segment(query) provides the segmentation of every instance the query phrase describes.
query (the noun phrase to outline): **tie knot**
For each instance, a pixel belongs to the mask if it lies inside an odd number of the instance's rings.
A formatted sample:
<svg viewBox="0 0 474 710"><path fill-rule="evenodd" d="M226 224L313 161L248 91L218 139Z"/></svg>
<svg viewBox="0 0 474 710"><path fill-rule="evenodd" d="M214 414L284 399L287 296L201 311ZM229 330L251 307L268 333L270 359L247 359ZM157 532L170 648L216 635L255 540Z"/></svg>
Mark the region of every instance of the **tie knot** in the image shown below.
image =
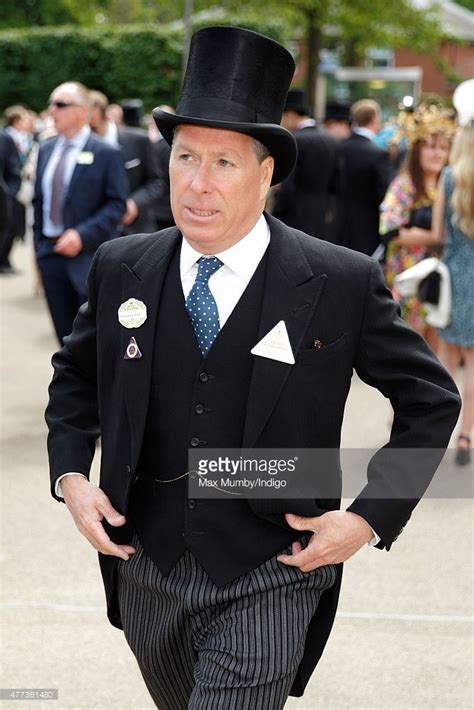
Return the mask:
<svg viewBox="0 0 474 710"><path fill-rule="evenodd" d="M215 257L201 257L198 261L198 273L196 277L196 280L207 283L210 277L223 266L223 262L214 256Z"/></svg>

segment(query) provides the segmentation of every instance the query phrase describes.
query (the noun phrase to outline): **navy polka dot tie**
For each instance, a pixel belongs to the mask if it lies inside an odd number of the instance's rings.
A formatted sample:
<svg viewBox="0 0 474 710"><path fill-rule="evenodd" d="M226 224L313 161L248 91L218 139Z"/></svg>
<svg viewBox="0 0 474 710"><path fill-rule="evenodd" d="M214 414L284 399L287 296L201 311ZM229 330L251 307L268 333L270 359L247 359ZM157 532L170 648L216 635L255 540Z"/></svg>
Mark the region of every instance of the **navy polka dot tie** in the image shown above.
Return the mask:
<svg viewBox="0 0 474 710"><path fill-rule="evenodd" d="M216 302L210 290L208 283L209 279L224 264L216 257L201 257L198 261L198 274L191 290L186 300L186 309L188 313L203 356L206 356L220 330L219 316Z"/></svg>

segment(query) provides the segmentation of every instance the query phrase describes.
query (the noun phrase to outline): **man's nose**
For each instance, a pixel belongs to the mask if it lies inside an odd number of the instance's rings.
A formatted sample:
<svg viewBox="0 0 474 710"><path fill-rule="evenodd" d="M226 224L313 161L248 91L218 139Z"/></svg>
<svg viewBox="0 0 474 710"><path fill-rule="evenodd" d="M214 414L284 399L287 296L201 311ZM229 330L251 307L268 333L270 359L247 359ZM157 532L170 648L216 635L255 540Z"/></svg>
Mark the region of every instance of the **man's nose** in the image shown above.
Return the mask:
<svg viewBox="0 0 474 710"><path fill-rule="evenodd" d="M212 180L209 166L203 163L199 164L194 173L192 182L191 187L194 191L201 194L203 193L207 193L212 191Z"/></svg>

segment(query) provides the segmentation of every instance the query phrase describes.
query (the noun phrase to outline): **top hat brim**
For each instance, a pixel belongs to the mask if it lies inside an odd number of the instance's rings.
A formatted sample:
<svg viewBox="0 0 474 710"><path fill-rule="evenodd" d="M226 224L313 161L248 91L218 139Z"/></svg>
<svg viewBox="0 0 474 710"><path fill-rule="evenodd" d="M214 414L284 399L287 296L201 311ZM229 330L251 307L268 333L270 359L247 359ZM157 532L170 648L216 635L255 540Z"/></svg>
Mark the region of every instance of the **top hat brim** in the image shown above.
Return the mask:
<svg viewBox="0 0 474 710"><path fill-rule="evenodd" d="M168 113L159 108L154 108L153 117L158 128L163 137L170 146L172 145L174 129L179 125L193 125L232 131L244 134L256 139L266 146L275 161L275 165L271 184L275 185L283 181L293 170L297 157L297 146L295 138L288 130L276 124L237 122L200 118Z"/></svg>

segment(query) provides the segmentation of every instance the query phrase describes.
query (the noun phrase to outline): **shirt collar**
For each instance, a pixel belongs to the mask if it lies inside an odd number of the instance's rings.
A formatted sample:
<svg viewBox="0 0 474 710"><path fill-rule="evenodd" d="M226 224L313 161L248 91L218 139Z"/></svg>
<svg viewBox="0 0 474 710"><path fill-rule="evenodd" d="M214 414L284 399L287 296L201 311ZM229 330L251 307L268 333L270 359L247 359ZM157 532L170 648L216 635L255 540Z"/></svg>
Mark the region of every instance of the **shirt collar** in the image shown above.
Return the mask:
<svg viewBox="0 0 474 710"><path fill-rule="evenodd" d="M316 120L311 118L306 118L304 119L298 123L297 128L299 130L309 127L315 127L316 125Z"/></svg>
<svg viewBox="0 0 474 710"><path fill-rule="evenodd" d="M89 125L84 125L71 139L67 139L62 135L59 136L57 144L60 148L67 141L71 146L80 150L84 147L88 140L91 134L91 130Z"/></svg>
<svg viewBox="0 0 474 710"><path fill-rule="evenodd" d="M372 141L375 139L376 135L375 133L365 127L353 127L353 132L358 135L365 137Z"/></svg>
<svg viewBox="0 0 474 710"><path fill-rule="evenodd" d="M262 214L250 232L229 248L212 256L217 256L227 267L244 280L249 280L267 249L270 239L270 231L267 222ZM186 240L185 235L182 242L180 258L180 267L181 277L188 272L203 255L192 247Z"/></svg>

